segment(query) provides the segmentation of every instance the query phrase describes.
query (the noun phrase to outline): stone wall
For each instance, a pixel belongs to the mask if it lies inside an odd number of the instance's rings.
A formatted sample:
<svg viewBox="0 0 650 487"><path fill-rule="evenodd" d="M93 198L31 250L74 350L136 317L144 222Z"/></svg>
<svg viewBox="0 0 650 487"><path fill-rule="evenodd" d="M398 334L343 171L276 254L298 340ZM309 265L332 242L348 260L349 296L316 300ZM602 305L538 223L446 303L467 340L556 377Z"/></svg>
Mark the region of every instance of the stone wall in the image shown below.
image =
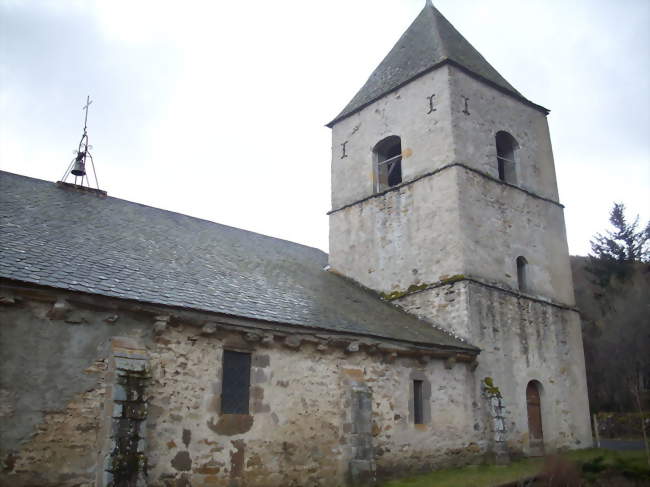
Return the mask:
<svg viewBox="0 0 650 487"><path fill-rule="evenodd" d="M469 281L464 277L459 277L448 282L439 282L429 288L406 294L393 300L394 303L411 313L422 316L436 324L440 328L468 341L474 336L474 324L471 320L469 301Z"/></svg>
<svg viewBox="0 0 650 487"><path fill-rule="evenodd" d="M330 214L330 264L333 269L379 292L389 294L439 283L455 276L471 276L498 283L511 289L518 289L516 260L519 255L527 259L527 289L530 294L548 298L570 306L574 303L572 280L567 247L563 210L560 206L462 167L454 166L394 190L357 203Z"/></svg>
<svg viewBox="0 0 650 487"><path fill-rule="evenodd" d="M386 293L406 290L411 286L431 283L456 274L463 268L463 243L459 216L458 191L455 171L451 169L420 180L415 183L359 203L330 215L330 264L333 269L375 290Z"/></svg>
<svg viewBox="0 0 650 487"><path fill-rule="evenodd" d="M170 327L156 338L156 348L151 352L152 374L148 427L150 477L154 483L184 482L190 485L315 485L321 479L331 479L322 485L339 485L347 467L340 442L341 430L342 398L337 386L338 372L327 356L312 350L309 354L271 345L260 350L233 334L220 334L208 337L198 335L196 328L179 323ZM220 415L221 364L224 345L230 349L252 351L251 392L250 415Z"/></svg>
<svg viewBox="0 0 650 487"><path fill-rule="evenodd" d="M546 452L569 448L584 448L592 445L579 314L574 310L560 307L509 291L470 280L463 280L454 283L409 295L395 301L404 308L449 324L450 330L482 349L476 374L478 388L483 379L490 377L503 396L508 442L512 452L529 453L526 386L532 379L542 384L542 420Z"/></svg>
<svg viewBox="0 0 650 487"><path fill-rule="evenodd" d="M43 300L40 294L37 299L22 297L5 297L0 308L0 353L2 360L0 371L0 458L2 465L0 484L16 486L27 485L51 486L68 485L95 486L97 455L101 439L97 437L102 426L101 415L106 394L105 374L108 367L108 353L111 335L138 332L137 324L124 317L118 322L112 321L113 311L82 311L52 304L56 296Z"/></svg>
<svg viewBox="0 0 650 487"><path fill-rule="evenodd" d="M403 156L402 167L403 181L411 180L451 162L453 158L452 128L449 123L452 104L457 101L450 98L448 66L444 66L439 69L429 73L380 99L332 127L332 208L338 208L373 194L373 149L379 141L391 135L400 136ZM434 94L433 112L427 98ZM345 142L345 157L342 157L342 146Z"/></svg>
<svg viewBox="0 0 650 487"><path fill-rule="evenodd" d="M453 162L463 163L481 172L498 178L497 155L495 137L497 132L506 131L516 139L518 146L515 157L516 185L555 201L559 200L552 148L546 114L477 80L455 67L449 67L449 95L453 101L451 108L451 123L453 127L454 157ZM467 98L467 110L465 103Z"/></svg>
<svg viewBox="0 0 650 487"><path fill-rule="evenodd" d="M379 475L468 461L484 452L482 416L474 392L471 372L466 364L457 364L448 371L440 359L423 363L416 359L398 357L391 361L380 355L331 349L319 352L314 344L305 343L298 349L289 349L281 343L253 347L230 334L197 338L194 327L178 324L159 336L156 349L151 355L153 365L148 439L151 448L150 477L162 481L184 479L194 485L278 485L341 485L351 478L350 463L374 460ZM221 353L224 348L253 351L251 415L223 415L219 413ZM409 409L410 389L414 374L425 378L431 386L430 408L433 412L429 424L414 425ZM364 417L354 402L359 400L372 402L365 418L372 421L364 426L361 422Z"/></svg>
<svg viewBox="0 0 650 487"><path fill-rule="evenodd" d="M564 222L563 209L557 205L534 197L517 189L463 169L457 168L459 187L464 190L459 202L459 218L463 236L463 267L458 273L478 277L517 290L518 286L516 259L522 255L527 260L526 281L527 293L556 301L569 306L574 305L573 285Z"/></svg>
<svg viewBox="0 0 650 487"><path fill-rule="evenodd" d="M0 313L0 349L4 365L0 373L2 429L0 485L117 486L119 478L159 486L338 486L404 472L466 462L482 457L488 446L481 396L474 385L474 367L467 356L440 356L441 351L412 350L395 343L379 345L371 340L318 334L296 335L296 331L258 328L254 322L219 321L213 316L169 310L69 293L53 295L48 290L13 290L12 298L4 298ZM250 414L221 414L222 353L224 349L252 352L250 399ZM413 424L413 380L425 383L425 424ZM138 469L130 477L122 475L135 458Z"/></svg>

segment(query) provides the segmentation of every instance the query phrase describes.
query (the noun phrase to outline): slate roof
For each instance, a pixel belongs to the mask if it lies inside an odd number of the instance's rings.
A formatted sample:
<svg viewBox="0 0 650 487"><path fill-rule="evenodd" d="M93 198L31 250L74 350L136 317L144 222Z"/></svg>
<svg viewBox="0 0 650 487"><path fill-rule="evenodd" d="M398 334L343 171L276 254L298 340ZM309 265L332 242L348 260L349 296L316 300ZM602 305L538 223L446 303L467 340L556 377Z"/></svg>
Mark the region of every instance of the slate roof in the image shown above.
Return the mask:
<svg viewBox="0 0 650 487"><path fill-rule="evenodd" d="M491 84L531 104L488 63L485 59L428 0L424 8L372 74L363 86L342 111L328 126L332 126L337 122L360 110L374 101L445 62L451 62L462 67ZM538 108L547 111L542 106Z"/></svg>
<svg viewBox="0 0 650 487"><path fill-rule="evenodd" d="M478 350L381 300L376 294L324 269L327 264L327 254L317 249L192 217L110 197L102 197L58 186L54 183L0 171L0 277L62 289L282 323L439 346L472 350Z"/></svg>

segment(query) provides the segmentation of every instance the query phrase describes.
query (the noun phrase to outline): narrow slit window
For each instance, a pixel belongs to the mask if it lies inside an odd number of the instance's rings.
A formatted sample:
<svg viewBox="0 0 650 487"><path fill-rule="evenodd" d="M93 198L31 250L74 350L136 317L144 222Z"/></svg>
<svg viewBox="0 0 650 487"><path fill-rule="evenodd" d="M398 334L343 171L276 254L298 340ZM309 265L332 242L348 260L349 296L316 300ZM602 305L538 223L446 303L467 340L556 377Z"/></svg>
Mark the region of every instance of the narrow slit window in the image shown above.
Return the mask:
<svg viewBox="0 0 650 487"><path fill-rule="evenodd" d="M222 387L221 410L222 414L249 414L250 379L251 359L251 354L248 353L224 350L223 357L223 370Z"/></svg>
<svg viewBox="0 0 650 487"><path fill-rule="evenodd" d="M518 287L520 291L525 292L528 290L527 283L527 261L524 256L520 256L516 258L517 271Z"/></svg>
<svg viewBox="0 0 650 487"><path fill-rule="evenodd" d="M402 183L402 156L401 139L397 136L390 136L377 143L374 149L375 171L375 191L379 192Z"/></svg>
<svg viewBox="0 0 650 487"><path fill-rule="evenodd" d="M515 156L518 145L513 136L506 132L501 131L496 134L497 162L499 179L512 184L516 184L516 160Z"/></svg>
<svg viewBox="0 0 650 487"><path fill-rule="evenodd" d="M413 404L414 420L414 424L424 424L423 411L423 380L413 380Z"/></svg>

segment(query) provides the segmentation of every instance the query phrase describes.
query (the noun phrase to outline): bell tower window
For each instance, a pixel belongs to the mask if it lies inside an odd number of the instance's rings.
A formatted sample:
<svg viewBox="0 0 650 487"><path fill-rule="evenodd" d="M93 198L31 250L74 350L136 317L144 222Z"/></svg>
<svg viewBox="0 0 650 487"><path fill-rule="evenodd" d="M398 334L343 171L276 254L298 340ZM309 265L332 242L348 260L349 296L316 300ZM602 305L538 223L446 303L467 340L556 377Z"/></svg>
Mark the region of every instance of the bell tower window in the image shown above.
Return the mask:
<svg viewBox="0 0 650 487"><path fill-rule="evenodd" d="M500 180L513 184L516 184L516 176L515 155L518 145L513 136L506 132L501 131L496 134L497 159L498 171L498 176Z"/></svg>
<svg viewBox="0 0 650 487"><path fill-rule="evenodd" d="M390 136L377 143L373 151L373 156L375 167L375 191L379 192L402 183L401 161L402 157L401 140L399 136Z"/></svg>

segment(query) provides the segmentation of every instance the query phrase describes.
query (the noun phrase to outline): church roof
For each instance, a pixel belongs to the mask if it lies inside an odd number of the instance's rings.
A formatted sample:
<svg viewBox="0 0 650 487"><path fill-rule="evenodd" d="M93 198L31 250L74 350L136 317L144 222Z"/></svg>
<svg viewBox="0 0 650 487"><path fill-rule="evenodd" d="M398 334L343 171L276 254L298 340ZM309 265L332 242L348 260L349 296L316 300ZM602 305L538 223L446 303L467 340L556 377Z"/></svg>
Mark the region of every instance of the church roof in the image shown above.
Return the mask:
<svg viewBox="0 0 650 487"><path fill-rule="evenodd" d="M466 71L490 85L546 112L547 110L527 100L487 62L484 58L428 0L426 5L388 54L374 71L364 85L337 117L328 124L329 127L358 111L386 94L399 88L414 79L446 63L452 64Z"/></svg>
<svg viewBox="0 0 650 487"><path fill-rule="evenodd" d="M467 350L477 349L380 299L378 295L340 276L325 270L328 255L317 249L192 217L111 197L105 197L59 186L53 183L0 171L0 277L45 286L112 297L346 333Z"/></svg>

